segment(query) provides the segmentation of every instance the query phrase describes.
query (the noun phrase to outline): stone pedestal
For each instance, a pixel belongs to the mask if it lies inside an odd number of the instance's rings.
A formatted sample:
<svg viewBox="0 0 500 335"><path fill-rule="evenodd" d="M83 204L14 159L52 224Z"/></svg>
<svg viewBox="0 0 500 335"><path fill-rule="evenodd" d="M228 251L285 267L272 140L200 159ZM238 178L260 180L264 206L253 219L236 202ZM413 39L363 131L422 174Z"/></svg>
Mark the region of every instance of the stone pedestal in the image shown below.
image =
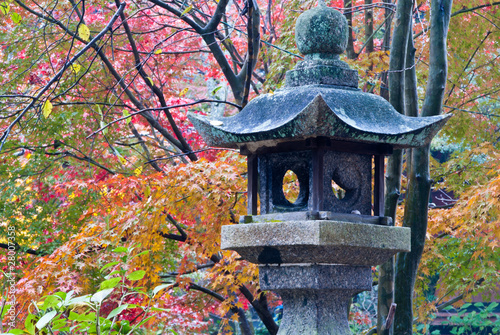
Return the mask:
<svg viewBox="0 0 500 335"><path fill-rule="evenodd" d="M294 264L296 265L266 266L260 266L260 285L263 290L270 290L280 295L283 301L284 308L282 321L278 335L350 335L347 319L348 307L352 296L362 291L371 289L372 280L371 275L371 267L365 266L353 266L322 264Z"/></svg>
<svg viewBox="0 0 500 335"><path fill-rule="evenodd" d="M380 264L398 252L410 250L410 229L406 228L380 225L372 222L388 222L384 220L356 215L321 213L315 217L322 217L327 219L308 220L303 218L312 217L307 213L287 214L287 221L278 221L276 216L246 216L243 221L252 223L222 227L222 248L236 251L246 260L259 264L259 278L261 289L270 290L280 295L283 301L283 317L278 335L350 335L347 312L351 297L360 292L370 290L372 285L371 266Z"/></svg>

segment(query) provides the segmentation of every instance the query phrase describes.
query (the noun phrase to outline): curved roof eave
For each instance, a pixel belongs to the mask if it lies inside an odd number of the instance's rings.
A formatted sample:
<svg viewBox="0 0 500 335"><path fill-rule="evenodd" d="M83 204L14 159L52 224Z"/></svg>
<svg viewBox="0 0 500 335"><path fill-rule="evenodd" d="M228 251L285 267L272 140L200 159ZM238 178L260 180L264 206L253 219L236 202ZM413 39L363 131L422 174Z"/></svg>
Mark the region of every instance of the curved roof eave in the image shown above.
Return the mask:
<svg viewBox="0 0 500 335"><path fill-rule="evenodd" d="M214 119L190 113L189 118L209 145L220 147L237 148L247 143L262 142L282 142L322 136L337 140L378 144L388 144L396 148L418 147L427 144L452 114L429 117L408 117L400 114L384 99L376 95L364 93L358 90L349 90L323 85L296 87L292 90L287 89L279 91L272 95L265 95L254 98L238 115Z"/></svg>

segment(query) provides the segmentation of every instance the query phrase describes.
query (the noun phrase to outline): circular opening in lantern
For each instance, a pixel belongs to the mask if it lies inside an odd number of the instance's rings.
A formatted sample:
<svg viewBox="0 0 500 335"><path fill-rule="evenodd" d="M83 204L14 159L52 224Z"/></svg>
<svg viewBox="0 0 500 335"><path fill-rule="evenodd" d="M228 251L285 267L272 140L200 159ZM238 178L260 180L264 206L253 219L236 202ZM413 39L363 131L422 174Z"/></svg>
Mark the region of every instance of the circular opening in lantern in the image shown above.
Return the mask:
<svg viewBox="0 0 500 335"><path fill-rule="evenodd" d="M346 193L346 190L341 187L333 180L331 182L333 194L336 195L334 196L340 200L341 200L345 197Z"/></svg>
<svg viewBox="0 0 500 335"><path fill-rule="evenodd" d="M299 195L300 191L300 184L298 178L298 177L292 170L288 170L285 174L283 178L283 193L287 201L291 203L295 203Z"/></svg>

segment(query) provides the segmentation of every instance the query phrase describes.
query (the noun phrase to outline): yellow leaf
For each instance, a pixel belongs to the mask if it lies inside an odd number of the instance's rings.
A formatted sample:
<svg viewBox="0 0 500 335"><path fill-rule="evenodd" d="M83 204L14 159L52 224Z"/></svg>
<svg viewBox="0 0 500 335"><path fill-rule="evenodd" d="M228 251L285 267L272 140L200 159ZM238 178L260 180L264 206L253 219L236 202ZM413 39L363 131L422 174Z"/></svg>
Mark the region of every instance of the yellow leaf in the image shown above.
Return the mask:
<svg viewBox="0 0 500 335"><path fill-rule="evenodd" d="M143 168L144 167L140 166L134 170L134 174L137 176L141 175Z"/></svg>
<svg viewBox="0 0 500 335"><path fill-rule="evenodd" d="M124 165L128 164L127 163L127 162L124 158L120 156L119 159L120 162Z"/></svg>
<svg viewBox="0 0 500 335"><path fill-rule="evenodd" d="M185 87L187 88L185 88L179 93L179 97L183 97L188 92L189 88Z"/></svg>
<svg viewBox="0 0 500 335"><path fill-rule="evenodd" d="M85 24L81 24L78 29L78 33L79 37L85 41L89 41L90 34L90 30L89 29Z"/></svg>
<svg viewBox="0 0 500 335"><path fill-rule="evenodd" d="M154 84L153 80L149 77L147 77L148 80L151 86L154 86Z"/></svg>
<svg viewBox="0 0 500 335"><path fill-rule="evenodd" d="M144 192L145 195L148 199L151 193L151 188L148 186L147 186Z"/></svg>
<svg viewBox="0 0 500 335"><path fill-rule="evenodd" d="M128 110L124 110L123 113L123 117L126 117L126 123L130 123L131 119L129 116L130 116L130 112L129 114Z"/></svg>
<svg viewBox="0 0 500 335"><path fill-rule="evenodd" d="M106 127L106 123L105 122L101 120L100 123L100 127L105 129L102 130L102 134L105 135L107 134L108 130L108 128L103 128Z"/></svg>
<svg viewBox="0 0 500 335"><path fill-rule="evenodd" d="M181 16L183 16L188 13L188 12L192 10L193 6L191 5L187 7L181 14Z"/></svg>
<svg viewBox="0 0 500 335"><path fill-rule="evenodd" d="M162 53L162 49L157 49L154 53L154 54L158 54Z"/></svg>
<svg viewBox="0 0 500 335"><path fill-rule="evenodd" d="M81 67L79 64L72 64L71 67L73 72L76 74L80 71Z"/></svg>
<svg viewBox="0 0 500 335"><path fill-rule="evenodd" d="M0 9L3 14L6 15L9 13L10 9L10 7L8 3L6 2L2 2L4 3L0 4Z"/></svg>
<svg viewBox="0 0 500 335"><path fill-rule="evenodd" d="M49 118L47 117L51 114L53 106L49 100L46 100L44 104L43 105L43 114L45 118Z"/></svg>

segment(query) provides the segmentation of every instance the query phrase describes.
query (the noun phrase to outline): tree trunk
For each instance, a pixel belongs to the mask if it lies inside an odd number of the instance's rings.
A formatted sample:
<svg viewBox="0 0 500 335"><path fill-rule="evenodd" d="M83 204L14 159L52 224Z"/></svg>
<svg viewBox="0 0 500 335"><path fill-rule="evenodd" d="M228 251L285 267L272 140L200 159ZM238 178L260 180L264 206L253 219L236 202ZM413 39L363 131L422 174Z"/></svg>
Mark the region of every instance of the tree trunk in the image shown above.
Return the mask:
<svg viewBox="0 0 500 335"><path fill-rule="evenodd" d="M373 34L373 9L371 8L372 2L372 0L365 0L365 5L368 9L365 9L365 22L364 20L365 28L366 53L370 53L374 51Z"/></svg>
<svg viewBox="0 0 500 335"><path fill-rule="evenodd" d="M419 264L425 243L427 224L428 205L431 183L429 171L429 159L430 145L412 150L411 165L409 172L409 183L405 206L403 226L411 228L411 252L399 254L396 265L396 291L395 300L397 307L394 325L395 335L402 335L412 334L413 322L413 290ZM428 116L437 115L441 112L447 73L447 63L446 40L451 10L452 0L433 0L431 6L430 66L428 83L422 112L422 116ZM408 90L414 90L410 86Z"/></svg>
<svg viewBox="0 0 500 335"><path fill-rule="evenodd" d="M354 44L352 24L352 0L344 0L344 14L347 20L348 26L348 41L346 51L347 58L352 59L358 58L357 57L357 55L354 49Z"/></svg>
<svg viewBox="0 0 500 335"><path fill-rule="evenodd" d="M394 31L394 35L391 45L391 51L389 71L389 100L395 109L401 114L405 114L404 97L404 73L407 44L410 28L412 0L403 0L397 2L396 17ZM394 260L392 259L379 267L379 290L378 294L379 298L377 309L377 334L382 335L388 335L392 334L392 328L385 330L385 322L391 305L394 299ZM402 150L395 150L393 154L387 159L386 176L385 207L383 215L392 217L395 223L398 200L400 195L402 167L402 159L403 155Z"/></svg>
<svg viewBox="0 0 500 335"><path fill-rule="evenodd" d="M412 150L412 162L414 163L409 176L409 184L405 206L405 210L403 226L411 228L411 252L407 253L399 253L396 265L396 279L395 284L396 290L395 301L397 305L394 328L395 334L400 335L412 334L413 322L413 290L418 267L424 246L427 226L428 202L430 191L429 160L429 145L422 148L417 148Z"/></svg>
<svg viewBox="0 0 500 335"><path fill-rule="evenodd" d="M394 301L394 256L387 261L379 266L379 279L378 292L377 315L377 334L389 335L392 334L392 328L388 330L384 330L384 323L387 317L391 305ZM384 215L392 217L394 225L395 220L394 211L389 208L396 207L399 196L399 185L400 173L394 170L394 167L389 167L389 162L387 171L394 171L394 172L386 175L386 185L391 185L387 189L397 190L395 199L390 202L390 206L384 209ZM390 50L391 38L391 33L392 13L389 8L392 0L383 0L386 5L385 14L385 20L383 47L384 52ZM388 72L383 72L381 78L381 84L380 95L384 98L389 101L388 78ZM390 164L396 163L396 167L402 165L392 160ZM389 204L387 193L386 196L385 205ZM396 178L395 182L388 179Z"/></svg>

